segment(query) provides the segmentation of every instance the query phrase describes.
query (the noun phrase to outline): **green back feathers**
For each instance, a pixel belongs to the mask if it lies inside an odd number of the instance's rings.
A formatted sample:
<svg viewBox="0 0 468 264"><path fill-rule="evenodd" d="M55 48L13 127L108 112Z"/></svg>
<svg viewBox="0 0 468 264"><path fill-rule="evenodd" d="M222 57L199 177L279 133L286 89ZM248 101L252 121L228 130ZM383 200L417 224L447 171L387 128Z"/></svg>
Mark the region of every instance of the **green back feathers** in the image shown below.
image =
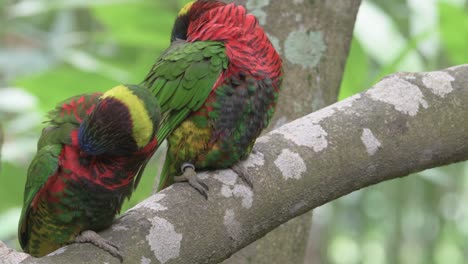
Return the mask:
<svg viewBox="0 0 468 264"><path fill-rule="evenodd" d="M228 59L225 52L225 47L223 43L208 41L189 43L181 41L175 41L157 60L150 72L145 79L142 84L150 89L156 97L161 108L162 114L161 127L157 134L158 142L162 142L190 113L199 109L203 104L212 90L215 83L219 77L222 71L228 67Z"/></svg>

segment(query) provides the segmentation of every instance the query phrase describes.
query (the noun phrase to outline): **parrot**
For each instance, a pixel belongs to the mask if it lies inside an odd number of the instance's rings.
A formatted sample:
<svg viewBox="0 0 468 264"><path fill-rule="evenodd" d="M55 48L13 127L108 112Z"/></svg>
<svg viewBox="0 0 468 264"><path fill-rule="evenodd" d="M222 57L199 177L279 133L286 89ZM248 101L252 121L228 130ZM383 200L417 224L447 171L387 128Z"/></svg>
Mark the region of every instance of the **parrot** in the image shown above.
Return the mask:
<svg viewBox="0 0 468 264"><path fill-rule="evenodd" d="M238 162L246 159L252 151L256 139L271 120L280 92L283 76L282 60L254 15L247 13L245 7L233 3L229 4L216 0L198 0L187 3L179 12L173 26L169 47L157 58L149 72L140 84L151 90L161 108L161 124L156 137L159 143L167 140L166 158L161 171L158 191L176 182L187 182L207 199L208 186L197 178L196 170L233 169L252 188L251 180Z"/></svg>
<svg viewBox="0 0 468 264"><path fill-rule="evenodd" d="M109 227L120 210L124 200L130 196L136 187L146 164L158 146L156 137L161 116L157 101L147 88L136 85L119 85L103 93L93 93L74 96L58 104L48 115L48 126L43 129L37 145L37 152L28 168L24 194L24 202L18 226L18 236L20 244L24 251L35 257L41 257L65 245L72 243L91 243L105 250L122 261L122 257L117 246L99 236L96 232Z"/></svg>

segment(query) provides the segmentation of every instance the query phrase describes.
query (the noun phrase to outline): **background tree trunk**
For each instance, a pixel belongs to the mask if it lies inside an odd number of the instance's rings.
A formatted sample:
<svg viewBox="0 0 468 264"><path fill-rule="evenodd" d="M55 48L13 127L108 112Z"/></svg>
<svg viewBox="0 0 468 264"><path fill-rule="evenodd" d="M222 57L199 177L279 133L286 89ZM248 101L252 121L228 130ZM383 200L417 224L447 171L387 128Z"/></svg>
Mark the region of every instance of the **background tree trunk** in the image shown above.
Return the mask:
<svg viewBox="0 0 468 264"><path fill-rule="evenodd" d="M229 1L245 5L249 11L257 17L283 58L285 78L276 113L268 131L285 123L336 102L352 38L354 23L361 0L311 1L298 0L290 1L274 0L270 1L242 0ZM224 264L235 263L303 263L311 263L310 256L304 260L308 243L312 217L312 211L287 223L240 251L224 262Z"/></svg>

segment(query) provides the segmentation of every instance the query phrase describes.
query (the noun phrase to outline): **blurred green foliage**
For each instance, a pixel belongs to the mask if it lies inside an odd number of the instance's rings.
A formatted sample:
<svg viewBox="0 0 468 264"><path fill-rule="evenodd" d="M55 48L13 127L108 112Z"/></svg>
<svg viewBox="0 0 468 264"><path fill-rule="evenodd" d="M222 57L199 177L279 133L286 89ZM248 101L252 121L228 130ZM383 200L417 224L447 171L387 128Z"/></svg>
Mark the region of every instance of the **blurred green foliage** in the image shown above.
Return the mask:
<svg viewBox="0 0 468 264"><path fill-rule="evenodd" d="M468 163L465 162L421 172L413 176L387 182L351 194L315 210L313 220L314 226L311 238L318 246L320 254L312 263L335 263L339 264L366 263L372 264L377 263L422 263L468 263L466 245L468 241L468 211L465 205L468 198ZM369 87L384 76L397 71L428 71L468 63L468 16L467 3L463 1L434 1L402 0L392 1L377 0L363 2L356 26L355 34L340 91L340 100ZM374 21L362 19L363 16L373 17ZM379 42L379 38L385 39L384 43Z"/></svg>
<svg viewBox="0 0 468 264"><path fill-rule="evenodd" d="M170 30L177 12L185 1L129 0L101 0L93 1L51 0L19 1L0 1L0 120L5 132L5 145L3 149L0 177L0 240L15 244L17 219L21 204L27 166L35 152L35 143L40 133L45 112L67 97L80 93L106 90L120 83L138 83L143 78L156 57L169 43ZM468 210L464 205L468 198L468 165L464 163L422 172L414 176L388 182L349 195L318 209L314 212L312 239L316 248L313 263L465 263L468 238ZM371 86L380 78L395 71L425 71L468 63L468 17L465 0L432 1L410 0L369 0L362 4L339 96L342 100ZM153 184L156 166L154 162L149 167L137 192L125 206L125 210L149 195Z"/></svg>
<svg viewBox="0 0 468 264"><path fill-rule="evenodd" d="M445 3L441 3L440 6L440 25L441 39L445 49L449 61L454 64L463 64L467 62L468 54L467 43L468 45L468 17L466 8L459 8L456 6Z"/></svg>

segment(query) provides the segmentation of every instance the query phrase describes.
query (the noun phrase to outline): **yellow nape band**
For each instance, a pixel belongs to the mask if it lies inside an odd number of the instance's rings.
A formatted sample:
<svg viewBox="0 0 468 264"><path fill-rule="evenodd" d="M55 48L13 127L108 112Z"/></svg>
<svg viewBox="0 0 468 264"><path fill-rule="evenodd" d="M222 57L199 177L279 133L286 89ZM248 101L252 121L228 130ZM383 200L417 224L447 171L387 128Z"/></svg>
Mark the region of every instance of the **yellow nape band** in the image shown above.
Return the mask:
<svg viewBox="0 0 468 264"><path fill-rule="evenodd" d="M133 125L133 136L139 148L146 146L149 142L153 133L153 123L151 119L143 101L133 93L130 89L123 85L119 85L104 93L101 97L101 99L108 98L114 98L122 102L129 110L131 117Z"/></svg>
<svg viewBox="0 0 468 264"><path fill-rule="evenodd" d="M192 1L184 5L184 7L179 11L178 15L179 17L182 16L186 15L188 13L195 1Z"/></svg>

